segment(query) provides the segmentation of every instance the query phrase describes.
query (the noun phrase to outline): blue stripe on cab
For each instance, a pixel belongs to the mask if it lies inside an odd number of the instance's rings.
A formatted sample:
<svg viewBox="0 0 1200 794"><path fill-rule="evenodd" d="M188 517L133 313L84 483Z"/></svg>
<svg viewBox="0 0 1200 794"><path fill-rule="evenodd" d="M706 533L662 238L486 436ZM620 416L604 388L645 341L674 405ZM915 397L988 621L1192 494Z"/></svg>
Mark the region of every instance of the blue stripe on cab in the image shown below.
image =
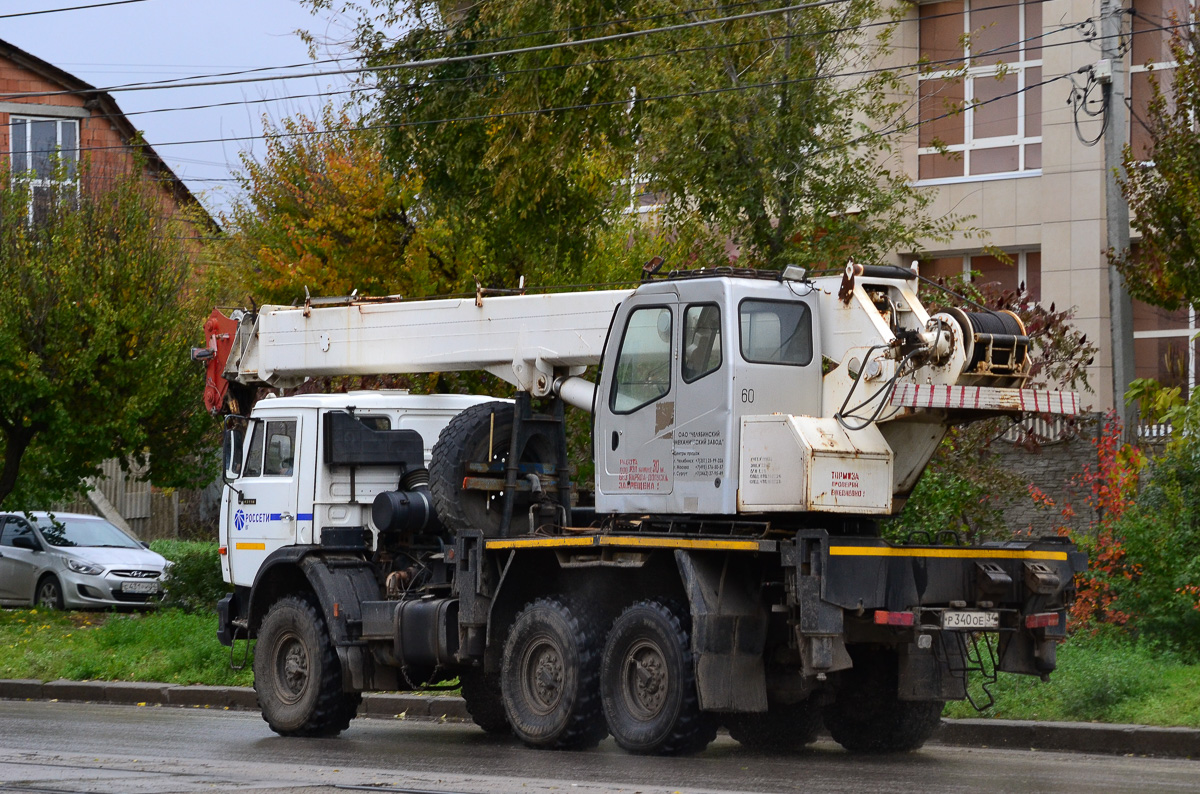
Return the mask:
<svg viewBox="0 0 1200 794"><path fill-rule="evenodd" d="M313 513L299 513L297 516L297 520L302 521L309 521L313 520Z"/></svg>

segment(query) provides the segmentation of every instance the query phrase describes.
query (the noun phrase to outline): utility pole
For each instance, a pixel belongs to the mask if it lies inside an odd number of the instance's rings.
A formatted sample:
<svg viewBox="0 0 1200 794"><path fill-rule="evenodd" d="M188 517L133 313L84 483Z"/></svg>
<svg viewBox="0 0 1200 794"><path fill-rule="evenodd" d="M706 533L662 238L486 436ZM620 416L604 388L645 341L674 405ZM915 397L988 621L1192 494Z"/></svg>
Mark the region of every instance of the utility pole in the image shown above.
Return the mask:
<svg viewBox="0 0 1200 794"><path fill-rule="evenodd" d="M1106 128L1103 135L1105 177L1104 186L1107 238L1107 249L1120 254L1129 248L1129 206L1117 180L1123 173L1123 152L1128 132L1128 119L1126 104L1126 72L1121 42L1125 15L1121 0L1102 0L1102 61L1097 66L1097 80L1103 83L1103 90ZM1132 302L1122 276L1110 263L1109 268L1109 296L1111 324L1112 375L1114 408L1122 424L1127 440L1134 437L1133 422L1137 415L1125 405L1124 395L1135 376L1133 344Z"/></svg>

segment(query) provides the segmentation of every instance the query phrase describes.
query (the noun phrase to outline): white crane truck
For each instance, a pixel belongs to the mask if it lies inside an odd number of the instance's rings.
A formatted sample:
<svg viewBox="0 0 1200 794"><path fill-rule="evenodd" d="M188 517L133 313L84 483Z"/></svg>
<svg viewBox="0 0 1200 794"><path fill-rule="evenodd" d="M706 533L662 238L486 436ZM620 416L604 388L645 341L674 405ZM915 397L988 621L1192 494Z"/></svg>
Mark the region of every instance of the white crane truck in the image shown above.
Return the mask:
<svg viewBox="0 0 1200 794"><path fill-rule="evenodd" d="M879 520L898 513L950 424L1002 414L1078 412L1076 394L1027 389L1029 340L1014 313L950 310L930 316L917 297L915 268L849 265L841 276L808 279L802 270L677 272L633 289L428 300L344 298L209 317L206 402L226 414L226 478L220 523L221 567L233 590L219 605L220 640L255 639L254 683L264 718L280 735L333 736L348 727L366 691L418 690L458 677L472 718L486 731L509 732L539 749L592 747L608 734L634 754L686 754L704 749L722 724L743 745L787 749L813 741L822 724L851 752L899 751L920 747L936 727L945 700L966 698L970 670L1049 675L1084 556L1060 537L964 545L950 532L900 545L880 539ZM257 387L290 388L313 376L487 370L517 387L515 400L383 391L279 397L250 404ZM593 413L594 498L574 485L564 428L564 403ZM597 384L581 377L599 364Z"/></svg>

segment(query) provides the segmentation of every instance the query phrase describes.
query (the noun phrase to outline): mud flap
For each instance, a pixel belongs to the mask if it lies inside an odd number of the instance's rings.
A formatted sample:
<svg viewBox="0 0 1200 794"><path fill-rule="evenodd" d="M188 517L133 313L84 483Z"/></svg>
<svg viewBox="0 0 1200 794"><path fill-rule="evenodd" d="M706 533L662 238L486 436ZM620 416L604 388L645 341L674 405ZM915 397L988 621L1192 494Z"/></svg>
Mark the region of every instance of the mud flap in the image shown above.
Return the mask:
<svg viewBox="0 0 1200 794"><path fill-rule="evenodd" d="M707 711L766 712L767 706L764 655L768 618L757 591L758 578L730 555L675 550L675 557L688 598L692 620L692 649L696 657L696 677L700 708Z"/></svg>
<svg viewBox="0 0 1200 794"><path fill-rule="evenodd" d="M898 696L900 700L915 701L944 700L960 700L966 698L966 664L960 644L950 637L941 636L934 638L927 648L921 648L916 641L899 647Z"/></svg>

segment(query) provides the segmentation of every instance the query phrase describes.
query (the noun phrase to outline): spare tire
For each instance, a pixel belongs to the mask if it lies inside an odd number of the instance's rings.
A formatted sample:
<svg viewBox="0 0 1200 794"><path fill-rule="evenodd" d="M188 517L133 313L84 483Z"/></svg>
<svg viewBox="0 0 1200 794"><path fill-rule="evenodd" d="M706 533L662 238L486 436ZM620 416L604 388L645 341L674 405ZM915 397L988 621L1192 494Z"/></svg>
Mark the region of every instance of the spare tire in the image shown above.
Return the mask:
<svg viewBox="0 0 1200 794"><path fill-rule="evenodd" d="M499 536L503 517L504 492L464 488L464 463L506 463L510 450L515 406L510 402L496 401L472 406L455 416L441 433L433 449L429 467L431 496L438 516L445 527L452 532L467 529L480 529L489 537ZM546 436L536 435L529 439L520 462L551 464L555 462L554 444ZM530 532L529 509L532 499L530 493L516 494L509 530L511 536Z"/></svg>

